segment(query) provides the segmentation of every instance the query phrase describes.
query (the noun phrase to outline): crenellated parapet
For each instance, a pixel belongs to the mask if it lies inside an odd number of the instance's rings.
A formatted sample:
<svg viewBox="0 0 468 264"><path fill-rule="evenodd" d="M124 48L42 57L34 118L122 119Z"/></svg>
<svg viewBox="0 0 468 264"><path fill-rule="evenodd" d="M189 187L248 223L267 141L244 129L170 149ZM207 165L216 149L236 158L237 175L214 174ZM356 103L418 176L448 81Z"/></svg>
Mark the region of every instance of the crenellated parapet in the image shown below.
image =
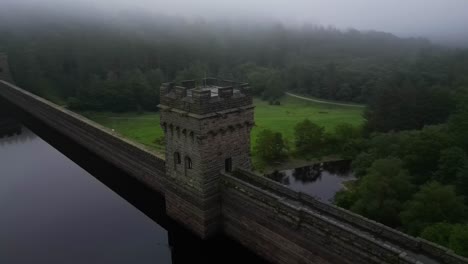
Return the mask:
<svg viewBox="0 0 468 264"><path fill-rule="evenodd" d="M175 82L164 83L160 89L160 107L163 109L175 109L201 115L218 112L234 108L244 107L252 104L252 97L250 93L250 88L248 84L224 80L220 80L212 78L207 78L199 81L193 80L188 80L182 81L179 86Z"/></svg>

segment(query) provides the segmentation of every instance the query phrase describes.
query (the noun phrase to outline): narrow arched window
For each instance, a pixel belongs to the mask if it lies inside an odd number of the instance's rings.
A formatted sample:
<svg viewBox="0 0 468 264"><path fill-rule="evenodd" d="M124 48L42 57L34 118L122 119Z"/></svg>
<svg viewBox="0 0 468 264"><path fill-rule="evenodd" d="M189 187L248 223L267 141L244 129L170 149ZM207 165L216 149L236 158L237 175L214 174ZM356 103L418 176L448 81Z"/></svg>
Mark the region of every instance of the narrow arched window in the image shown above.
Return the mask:
<svg viewBox="0 0 468 264"><path fill-rule="evenodd" d="M176 169L177 165L180 164L181 164L181 159L180 154L179 152L175 152L174 155L174 169Z"/></svg>
<svg viewBox="0 0 468 264"><path fill-rule="evenodd" d="M190 157L185 157L185 164L187 169L192 169L192 161Z"/></svg>
<svg viewBox="0 0 468 264"><path fill-rule="evenodd" d="M188 170L192 169L193 163L192 165L192 161L190 157L185 157L185 173L186 177L187 175Z"/></svg>

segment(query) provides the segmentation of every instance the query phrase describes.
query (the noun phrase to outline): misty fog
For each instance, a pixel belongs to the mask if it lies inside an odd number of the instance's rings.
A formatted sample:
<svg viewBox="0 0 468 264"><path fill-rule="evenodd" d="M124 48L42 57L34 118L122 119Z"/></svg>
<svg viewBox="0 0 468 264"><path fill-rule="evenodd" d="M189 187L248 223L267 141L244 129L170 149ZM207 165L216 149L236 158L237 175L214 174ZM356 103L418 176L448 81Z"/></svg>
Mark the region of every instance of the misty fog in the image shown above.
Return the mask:
<svg viewBox="0 0 468 264"><path fill-rule="evenodd" d="M290 26L313 24L327 26L331 25L341 29L354 28L360 30L377 30L391 33L404 37L424 37L440 43L449 44L468 44L468 31L464 28L468 23L468 1L462 0L398 0L386 1L364 0L287 0L200 0L196 1L180 0L165 1L159 0L85 0L81 1L61 0L1 0L0 5L0 14L19 14L26 16L24 11L33 12L45 11L68 16L104 19L108 17L119 18L123 12L142 12L156 16L160 15L179 16L191 19L221 20L235 22L249 21L254 22L280 22Z"/></svg>

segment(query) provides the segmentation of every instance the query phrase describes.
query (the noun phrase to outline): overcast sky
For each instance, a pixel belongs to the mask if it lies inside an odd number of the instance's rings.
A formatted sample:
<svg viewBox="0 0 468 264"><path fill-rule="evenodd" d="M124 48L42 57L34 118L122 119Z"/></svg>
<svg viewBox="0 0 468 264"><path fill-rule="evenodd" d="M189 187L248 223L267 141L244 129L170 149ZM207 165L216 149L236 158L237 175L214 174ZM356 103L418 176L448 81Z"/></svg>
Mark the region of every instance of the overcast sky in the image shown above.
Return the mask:
<svg viewBox="0 0 468 264"><path fill-rule="evenodd" d="M112 12L124 9L144 8L144 10L172 15L195 16L210 18L225 18L230 20L234 19L269 18L292 24L312 23L326 25L333 25L343 29L350 28L365 30L371 29L393 33L402 36L422 36L434 39L446 38L450 40L468 40L468 0L314 0L0 0L31 5L35 4L55 9L68 8L78 3L92 7L104 8Z"/></svg>

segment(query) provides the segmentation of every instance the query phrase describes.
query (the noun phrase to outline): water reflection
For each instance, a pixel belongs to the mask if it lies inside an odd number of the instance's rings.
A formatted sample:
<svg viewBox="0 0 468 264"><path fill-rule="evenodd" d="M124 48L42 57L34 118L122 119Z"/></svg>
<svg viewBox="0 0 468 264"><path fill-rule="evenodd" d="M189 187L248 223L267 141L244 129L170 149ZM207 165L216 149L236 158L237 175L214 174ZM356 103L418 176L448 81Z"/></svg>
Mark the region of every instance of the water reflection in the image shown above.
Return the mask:
<svg viewBox="0 0 468 264"><path fill-rule="evenodd" d="M308 166L286 170L278 171L266 176L285 185L289 185L292 189L306 193L326 202L332 202L336 193L343 188L343 183L347 181L355 179L354 175L351 170L351 161L337 161L331 162L319 163Z"/></svg>
<svg viewBox="0 0 468 264"><path fill-rule="evenodd" d="M294 169L293 172L293 176L295 180L304 183L314 182L318 180L322 175L321 164L316 164L314 165L308 166Z"/></svg>

